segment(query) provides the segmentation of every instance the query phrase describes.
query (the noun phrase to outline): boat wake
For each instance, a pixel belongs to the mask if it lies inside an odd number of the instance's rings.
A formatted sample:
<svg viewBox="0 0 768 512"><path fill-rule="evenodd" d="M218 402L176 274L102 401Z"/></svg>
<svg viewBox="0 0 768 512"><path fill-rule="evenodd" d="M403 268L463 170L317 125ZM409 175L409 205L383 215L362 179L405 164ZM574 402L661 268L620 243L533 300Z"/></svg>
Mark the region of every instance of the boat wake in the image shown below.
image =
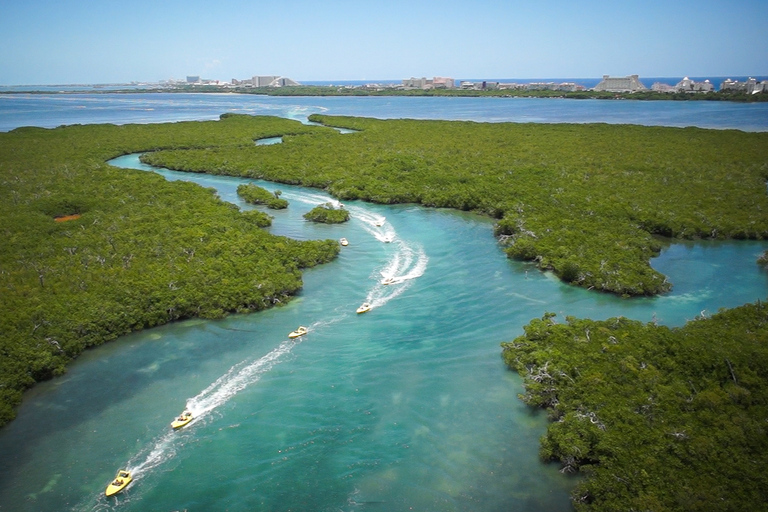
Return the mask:
<svg viewBox="0 0 768 512"><path fill-rule="evenodd" d="M362 222L362 228L379 241L387 243L395 241L396 233L391 224L387 223L385 217L354 206L349 208L351 215Z"/></svg>
<svg viewBox="0 0 768 512"><path fill-rule="evenodd" d="M239 363L235 365L200 393L187 401L186 407L193 415L193 419L188 426L192 425L201 420L212 411L228 401L240 391L259 380L263 374L272 369L279 361L281 357L288 353L300 342L300 338L283 341L279 346L255 361Z"/></svg>
<svg viewBox="0 0 768 512"><path fill-rule="evenodd" d="M314 206L322 204L329 203L336 208L344 208L348 210L351 217L360 221L365 231L381 242L387 243L395 241L396 233L392 226L386 223L386 219L384 216L370 212L363 208L356 206L346 206L338 200L322 194L285 192L283 197L290 200L295 201Z"/></svg>
<svg viewBox="0 0 768 512"><path fill-rule="evenodd" d="M426 270L429 260L421 246L413 246L403 241L397 240L398 249L382 269L375 272L374 276L378 282L367 294L366 301L370 304L372 309L382 306L402 293L410 287L412 280L422 276Z"/></svg>
<svg viewBox="0 0 768 512"><path fill-rule="evenodd" d="M180 432L171 430L169 426L128 461L125 468L133 474L134 483L152 470L174 458L189 436L185 434L189 428L205 420L214 411L247 387L257 382L276 365L286 358L307 336L283 340L275 349L255 360L246 360L236 364L197 395L187 400L185 409L192 413L194 419ZM382 306L404 292L414 280L424 274L429 260L422 247L396 238L396 230L387 222L385 217L357 206L346 207L334 199L322 194L286 192L285 198L311 205L330 203L337 207L344 207L348 209L352 218L360 222L364 230L381 242L392 242L392 256L383 267L374 271L375 284L367 294L366 301L374 308ZM327 327L349 316L350 312L346 309L331 317L307 326L309 335L315 330ZM108 504L102 499L98 499L99 506Z"/></svg>
<svg viewBox="0 0 768 512"><path fill-rule="evenodd" d="M342 204L337 200L329 196L307 192L290 192L288 191L284 193L283 197L292 201L297 201L305 204L314 205L318 205L328 203L332 204L334 207L339 208Z"/></svg>
<svg viewBox="0 0 768 512"><path fill-rule="evenodd" d="M299 344L304 340L302 338L284 340L279 346L255 361L244 361L232 366L229 370L196 396L187 400L186 409L192 412L194 419L186 426L185 430L204 419L213 411L228 401L239 392L258 381ZM170 460L175 456L179 447L183 445L185 438L181 432L167 430L127 462L126 469L132 473L134 481L131 485L135 486L136 481L153 469ZM310 332L321 325L317 322L309 327ZM326 320L325 324L332 323Z"/></svg>
<svg viewBox="0 0 768 512"><path fill-rule="evenodd" d="M421 246L415 248L402 241L398 241L399 249L392 258L379 273L384 279L389 281L389 284L395 284L420 277L424 274L429 260Z"/></svg>

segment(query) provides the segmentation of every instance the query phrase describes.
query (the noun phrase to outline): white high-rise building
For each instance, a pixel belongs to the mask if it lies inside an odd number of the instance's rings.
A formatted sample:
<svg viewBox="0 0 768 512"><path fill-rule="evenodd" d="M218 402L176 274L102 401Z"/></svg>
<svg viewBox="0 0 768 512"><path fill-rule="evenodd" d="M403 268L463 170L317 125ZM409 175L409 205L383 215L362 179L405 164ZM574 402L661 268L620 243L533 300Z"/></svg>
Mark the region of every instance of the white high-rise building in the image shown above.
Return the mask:
<svg viewBox="0 0 768 512"><path fill-rule="evenodd" d="M637 74L624 77L611 77L608 75L603 75L603 80L595 86L594 91L620 92L634 92L648 90L639 80L639 76Z"/></svg>
<svg viewBox="0 0 768 512"><path fill-rule="evenodd" d="M255 87L268 87L274 81L280 78L279 76L252 76L252 85Z"/></svg>

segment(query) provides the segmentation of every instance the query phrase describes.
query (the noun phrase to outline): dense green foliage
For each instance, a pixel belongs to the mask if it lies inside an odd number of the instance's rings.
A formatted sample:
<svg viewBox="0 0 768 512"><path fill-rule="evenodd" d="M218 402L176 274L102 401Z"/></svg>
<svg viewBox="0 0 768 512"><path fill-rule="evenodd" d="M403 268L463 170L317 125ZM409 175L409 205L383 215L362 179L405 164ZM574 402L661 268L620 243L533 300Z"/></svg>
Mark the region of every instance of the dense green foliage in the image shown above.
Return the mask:
<svg viewBox="0 0 768 512"><path fill-rule="evenodd" d="M220 199L210 190L182 181L169 182L155 173L112 168L104 162L122 154L166 148L255 146L253 140L278 134L331 131L276 118L226 117L220 121L151 125L96 125L63 127L55 129L23 128L0 134L0 238L0 403L0 425L12 419L23 390L36 382L64 372L66 364L85 349L131 331L193 316L218 317L228 312L261 310L284 301L302 287L300 269L332 260L339 250L337 241L300 242L270 234L259 228L267 217L262 212L244 212ZM81 217L58 223L53 218L75 214Z"/></svg>
<svg viewBox="0 0 768 512"><path fill-rule="evenodd" d="M237 191L238 195L244 199L247 202L254 204L262 204L271 209L283 209L288 207L288 201L280 198L278 193L272 194L267 190L254 184L243 184L238 186Z"/></svg>
<svg viewBox="0 0 768 512"><path fill-rule="evenodd" d="M267 227L271 226L272 222L272 217L263 212L256 210L242 212L243 218L251 222L258 227Z"/></svg>
<svg viewBox="0 0 768 512"><path fill-rule="evenodd" d="M576 285L624 295L654 294L668 290L670 285L648 262L662 247L654 235L682 238L764 238L768 236L768 198L764 190L768 173L768 133L596 124L532 124L397 120L312 116L313 121L360 131L350 134L324 132L284 137L281 145L163 151L145 155L149 163L174 169L245 176L326 189L342 200L361 199L382 203L418 202L424 205L477 211L499 219L496 233L506 245L510 257L531 261Z"/></svg>
<svg viewBox="0 0 768 512"><path fill-rule="evenodd" d="M343 208L337 208L331 203L326 203L315 207L303 215L304 218L311 221L316 222L333 224L334 223L342 223L348 221L350 217L348 211Z"/></svg>
<svg viewBox="0 0 768 512"><path fill-rule="evenodd" d="M525 379L525 403L548 409L552 422L542 440L541 457L560 461L565 472L583 472L586 476L572 495L577 510L611 511L620 510L687 511L768 510L768 354L768 309L762 302L722 312L710 318L699 318L680 328L673 329L617 318L599 322L568 317L565 324L558 324L553 313L532 321L525 327L525 334L511 342L502 344L504 361Z"/></svg>
<svg viewBox="0 0 768 512"><path fill-rule="evenodd" d="M146 151L145 162L176 169L237 175L323 188L340 198L392 203L410 202L482 212L499 219L496 230L512 257L530 260L575 284L620 293L655 293L669 286L647 263L660 246L653 236L761 238L768 236L768 201L764 190L768 171L768 133L598 125L536 125L314 117L327 124L359 130L351 135L277 118L226 115L216 122L113 126L75 126L53 129L24 128L0 135L0 208L3 218L0 262L0 424L8 422L24 388L64 371L65 365L86 348L134 330L192 316L219 317L229 311L255 311L283 301L301 287L300 269L333 259L340 249L335 241L297 242L259 230L270 218L259 211L242 212L195 184L168 181L152 173L111 168L103 162L118 155ZM526 378L525 402L549 409L553 421L542 443L542 457L562 461L564 470L588 474L573 496L577 508L588 510L716 510L765 509L768 412L767 310L757 303L672 329L620 319L598 322L570 318L558 325L551 313L525 327L525 335L504 346L504 360ZM282 145L255 146L254 139L283 135ZM64 222L54 220L67 214L80 216Z"/></svg>

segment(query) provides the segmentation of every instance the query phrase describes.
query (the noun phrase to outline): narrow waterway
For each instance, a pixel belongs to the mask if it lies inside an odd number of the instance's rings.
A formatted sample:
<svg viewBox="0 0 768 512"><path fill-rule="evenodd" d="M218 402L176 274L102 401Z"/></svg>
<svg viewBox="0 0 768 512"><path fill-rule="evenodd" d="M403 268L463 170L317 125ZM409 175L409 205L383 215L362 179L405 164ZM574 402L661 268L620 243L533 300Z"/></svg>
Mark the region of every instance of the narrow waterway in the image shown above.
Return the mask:
<svg viewBox="0 0 768 512"><path fill-rule="evenodd" d="M316 190L257 182L272 191L279 189L290 204L287 210L267 212L275 217L271 232L299 239L349 239L336 261L305 272L303 292L287 305L264 312L212 321L188 320L130 335L84 354L64 377L40 385L26 395L17 419L0 432L0 511L145 510L484 511L570 511L568 495L574 481L538 459L538 440L546 427L546 416L521 404L516 395L522 392L521 380L502 365L499 343L518 336L527 322L548 312L599 319L618 315L675 326L695 317L766 297L768 278L754 260L768 245L754 242L673 245L653 262L676 286L668 296L629 300L570 287L526 264L507 260L492 235L492 221L470 214L405 205L387 206L353 202L345 204L353 219L343 225L318 225L305 221L301 214L331 198ZM184 179L217 189L221 197L245 208L234 192L243 179L159 171L169 179ZM124 493L108 500L103 490L119 468L131 468L136 479ZM184 408L191 408L197 418L182 431L171 432L169 422ZM146 169L131 155L112 161L113 165ZM308 335L292 340L286 335L301 324L309 327ZM354 310L363 302L372 303L372 311L358 316ZM394 277L394 284L381 284L384 277Z"/></svg>

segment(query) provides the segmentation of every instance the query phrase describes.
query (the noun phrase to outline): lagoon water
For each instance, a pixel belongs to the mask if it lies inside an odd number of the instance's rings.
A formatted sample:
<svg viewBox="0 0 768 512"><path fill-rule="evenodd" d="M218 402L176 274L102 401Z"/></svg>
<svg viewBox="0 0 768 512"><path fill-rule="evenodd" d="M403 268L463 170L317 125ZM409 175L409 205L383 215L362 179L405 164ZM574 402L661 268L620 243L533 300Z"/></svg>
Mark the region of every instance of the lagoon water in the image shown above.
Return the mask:
<svg viewBox="0 0 768 512"><path fill-rule="evenodd" d="M390 118L468 120L487 122L585 123L595 122L683 127L690 126L721 129L726 128L747 131L768 131L768 102L747 104L715 101L682 101L578 100L547 98L391 97L277 97L243 94L209 93L115 93L87 94L74 93L70 94L0 94L0 131L7 131L22 126L38 126L50 128L66 124L114 123L119 124L218 119L225 112L279 116L301 120L314 113Z"/></svg>
<svg viewBox="0 0 768 512"><path fill-rule="evenodd" d="M318 203L333 200L320 191L256 181L269 190L281 190L290 204L287 210L268 212L275 217L271 232L299 239L349 238L337 261L304 272L304 288L295 300L273 310L212 321L188 320L126 336L82 355L65 376L40 385L27 393L17 419L0 431L0 511L210 511L407 511L570 511L569 493L576 481L538 459L538 440L546 428L546 415L523 405L516 396L523 391L520 378L502 365L499 342L514 339L527 322L548 312L599 319L620 316L675 326L722 309L766 298L768 275L754 261L768 246L765 242L680 243L667 248L652 264L671 279L675 288L667 296L627 300L567 286L530 265L507 260L492 235L492 220L470 214L405 205L391 206L346 202L353 219L342 225L315 225L300 216ZM246 208L234 191L244 179L160 171L142 166L134 154L112 161L113 166L138 168L216 188L222 198ZM179 105L155 104L163 115L133 120L134 110L95 95L114 114L112 122L167 122ZM117 498L105 499L103 490L119 468L131 468L136 480ZM298 118L327 107L308 98L306 107L274 106L274 114ZM327 111L357 110L356 115L382 114L363 97ZM187 406L197 418L182 431L171 432L169 422ZM286 334L301 324L309 327L308 335L291 341ZM195 109L188 103L185 115L207 117L211 104ZM439 108L433 104L404 117L431 117ZM364 301L374 308L361 316L354 311ZM168 102L197 101L174 95ZM396 278L393 285L380 284L383 277ZM45 109L46 97L30 109ZM86 122L103 122L100 113ZM388 112L398 118L401 105ZM494 109L476 104L465 109ZM54 115L43 114L40 126Z"/></svg>

